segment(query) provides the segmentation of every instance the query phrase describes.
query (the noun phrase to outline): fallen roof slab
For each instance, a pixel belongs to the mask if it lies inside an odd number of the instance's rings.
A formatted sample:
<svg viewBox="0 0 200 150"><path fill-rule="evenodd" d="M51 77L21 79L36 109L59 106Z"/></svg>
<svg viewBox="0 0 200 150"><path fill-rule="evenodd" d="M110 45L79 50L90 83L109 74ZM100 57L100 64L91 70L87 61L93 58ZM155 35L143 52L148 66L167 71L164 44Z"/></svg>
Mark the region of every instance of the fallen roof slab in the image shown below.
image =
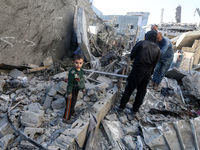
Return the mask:
<svg viewBox="0 0 200 150"><path fill-rule="evenodd" d="M177 49L181 49L183 47L192 47L193 44L195 40L196 39L200 38L200 31L192 31L194 32L189 32L183 33L177 41L176 44Z"/></svg>

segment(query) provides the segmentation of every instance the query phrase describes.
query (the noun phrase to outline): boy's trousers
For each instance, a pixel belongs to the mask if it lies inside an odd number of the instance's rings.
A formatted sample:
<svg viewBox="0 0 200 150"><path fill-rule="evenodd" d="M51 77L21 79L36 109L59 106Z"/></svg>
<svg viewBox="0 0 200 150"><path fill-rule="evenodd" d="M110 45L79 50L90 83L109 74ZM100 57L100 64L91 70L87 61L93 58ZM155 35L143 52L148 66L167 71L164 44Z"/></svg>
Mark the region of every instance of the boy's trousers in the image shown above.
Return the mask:
<svg viewBox="0 0 200 150"><path fill-rule="evenodd" d="M71 99L67 98L66 101L66 106L65 110L64 119L69 120L70 120L71 117L75 111L74 110L75 104L76 106L77 98L79 90L73 90L72 93L72 98Z"/></svg>

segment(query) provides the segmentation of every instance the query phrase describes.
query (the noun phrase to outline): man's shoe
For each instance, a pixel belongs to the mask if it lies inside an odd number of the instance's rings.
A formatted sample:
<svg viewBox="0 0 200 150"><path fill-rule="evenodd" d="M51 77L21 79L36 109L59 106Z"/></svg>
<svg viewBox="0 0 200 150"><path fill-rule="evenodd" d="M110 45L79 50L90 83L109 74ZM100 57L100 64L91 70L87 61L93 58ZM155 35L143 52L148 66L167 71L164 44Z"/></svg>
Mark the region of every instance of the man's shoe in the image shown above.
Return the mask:
<svg viewBox="0 0 200 150"><path fill-rule="evenodd" d="M159 88L159 85L157 84L156 83L153 89L156 90L160 89Z"/></svg>
<svg viewBox="0 0 200 150"><path fill-rule="evenodd" d="M155 84L155 82L151 81L150 80L149 87L153 87Z"/></svg>

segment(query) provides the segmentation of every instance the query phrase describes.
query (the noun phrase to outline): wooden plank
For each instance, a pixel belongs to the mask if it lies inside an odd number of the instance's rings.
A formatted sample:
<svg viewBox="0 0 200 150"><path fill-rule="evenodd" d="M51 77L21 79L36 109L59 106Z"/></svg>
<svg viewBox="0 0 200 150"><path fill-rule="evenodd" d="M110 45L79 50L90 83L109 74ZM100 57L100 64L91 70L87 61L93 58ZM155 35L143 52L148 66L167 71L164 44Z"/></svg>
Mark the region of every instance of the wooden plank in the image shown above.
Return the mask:
<svg viewBox="0 0 200 150"><path fill-rule="evenodd" d="M42 66L44 67L40 67L35 69L28 69L27 73L30 73L39 71L47 69L49 66Z"/></svg>

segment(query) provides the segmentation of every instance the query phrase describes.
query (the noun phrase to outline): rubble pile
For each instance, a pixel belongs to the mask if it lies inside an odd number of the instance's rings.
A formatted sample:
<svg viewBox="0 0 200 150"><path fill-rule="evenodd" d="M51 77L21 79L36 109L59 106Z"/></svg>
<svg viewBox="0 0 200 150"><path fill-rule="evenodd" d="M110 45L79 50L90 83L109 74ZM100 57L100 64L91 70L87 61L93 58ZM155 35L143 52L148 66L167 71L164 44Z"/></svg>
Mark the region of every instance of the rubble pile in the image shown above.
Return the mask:
<svg viewBox="0 0 200 150"><path fill-rule="evenodd" d="M199 24L195 23L197 24L193 23L162 23L158 25L158 30L164 34L162 35L164 35L169 38L171 39L182 34L183 33L190 31L198 31L200 29Z"/></svg>
<svg viewBox="0 0 200 150"><path fill-rule="evenodd" d="M74 139L77 135L79 139L76 140L81 148L83 146L85 139L82 129L84 129L86 133L89 122L89 117L91 113L95 114L101 105L102 101L105 97L109 100L112 95L108 96L107 92L112 92L108 90L114 87L110 86L105 82L99 83L90 82L86 80L86 86L87 94L85 95L81 92L79 92L78 99L75 109L76 114L72 116L72 122L69 124L63 123L62 120L66 105L65 98L67 84L64 80L68 75L67 71L55 75L49 80L45 80L43 76L32 76L31 74L27 74L30 80L26 80L25 85L22 77L27 78L24 73L14 68L9 74L2 72L0 77L1 83L0 108L1 116L0 122L1 126L0 131L0 137L1 149L34 149L38 148L47 149L67 149L75 143ZM106 80L101 77L98 77L99 80ZM109 109L103 111L106 113ZM100 118L103 117L102 113Z"/></svg>

